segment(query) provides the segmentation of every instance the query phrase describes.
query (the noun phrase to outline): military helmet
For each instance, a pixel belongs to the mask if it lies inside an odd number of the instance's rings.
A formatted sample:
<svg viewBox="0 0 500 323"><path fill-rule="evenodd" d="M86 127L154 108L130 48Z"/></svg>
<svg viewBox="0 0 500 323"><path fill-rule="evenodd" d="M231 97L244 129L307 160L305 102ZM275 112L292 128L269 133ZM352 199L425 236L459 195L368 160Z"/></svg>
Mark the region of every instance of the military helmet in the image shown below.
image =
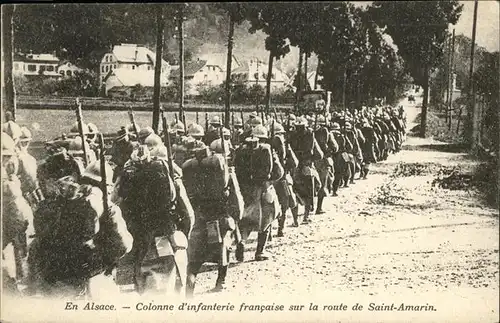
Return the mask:
<svg viewBox="0 0 500 323"><path fill-rule="evenodd" d="M221 139L217 139L211 142L209 149L216 153L223 153L221 141ZM224 141L224 148L226 153L229 153L229 145L228 141Z"/></svg>
<svg viewBox="0 0 500 323"><path fill-rule="evenodd" d="M149 135L154 134L154 132L152 128L148 126L139 131L138 135L138 139L142 140L146 139Z"/></svg>
<svg viewBox="0 0 500 323"><path fill-rule="evenodd" d="M234 124L235 127L238 126L242 127L243 126L243 122L241 118L237 117L236 119L235 117Z"/></svg>
<svg viewBox="0 0 500 323"><path fill-rule="evenodd" d="M77 136L71 140L70 141L68 147L68 154L81 154L83 153L83 149L82 138L79 136ZM85 147L88 152L90 149L90 147L86 141L85 143Z"/></svg>
<svg viewBox="0 0 500 323"><path fill-rule="evenodd" d="M296 116L294 114L290 114L288 117L289 120L292 121L296 121Z"/></svg>
<svg viewBox="0 0 500 323"><path fill-rule="evenodd" d="M88 178L93 180L97 182L101 182L102 181L100 160L96 160L86 167L82 174L82 178ZM106 180L108 184L112 184L113 182L113 170L111 166L106 162L105 161L106 176Z"/></svg>
<svg viewBox="0 0 500 323"><path fill-rule="evenodd" d="M224 127L223 130L223 136L231 136L231 134L230 130Z"/></svg>
<svg viewBox="0 0 500 323"><path fill-rule="evenodd" d="M13 121L9 121L5 123L4 122L2 131L9 135L14 142L15 143L18 141L22 134L22 133L21 129L19 125Z"/></svg>
<svg viewBox="0 0 500 323"><path fill-rule="evenodd" d="M188 135L194 137L203 137L205 134L204 128L201 125L197 124L192 124L190 128L188 130Z"/></svg>
<svg viewBox="0 0 500 323"><path fill-rule="evenodd" d="M296 126L307 126L308 124L308 120L306 119L307 118L302 116L298 118L297 119L295 123Z"/></svg>
<svg viewBox="0 0 500 323"><path fill-rule="evenodd" d="M144 144L150 149L154 148L163 144L161 137L153 133L154 134L150 134L144 141Z"/></svg>
<svg viewBox="0 0 500 323"><path fill-rule="evenodd" d="M126 128L128 132L134 132L134 125L132 124L128 124ZM136 123L135 129L136 127L138 134L141 130L141 129Z"/></svg>
<svg viewBox="0 0 500 323"><path fill-rule="evenodd" d="M120 130L117 133L117 135L115 139L117 141L124 140L128 138L128 132L126 128L127 127L122 126Z"/></svg>
<svg viewBox="0 0 500 323"><path fill-rule="evenodd" d="M345 125L346 130L352 130L352 124L350 122L346 122Z"/></svg>
<svg viewBox="0 0 500 323"><path fill-rule="evenodd" d="M185 127L183 123L179 121L177 122L172 123L171 127L173 132L179 132L184 133L185 131Z"/></svg>
<svg viewBox="0 0 500 323"><path fill-rule="evenodd" d="M335 130L340 131L340 127L339 123L335 122L334 122L332 126L332 130Z"/></svg>
<svg viewBox="0 0 500 323"><path fill-rule="evenodd" d="M220 117L217 115L215 115L211 118L210 123L212 125L218 125L220 126L221 124Z"/></svg>
<svg viewBox="0 0 500 323"><path fill-rule="evenodd" d="M257 138L268 138L268 132L266 128L262 125L259 125L254 128L253 128L252 132L252 136L256 137Z"/></svg>
<svg viewBox="0 0 500 323"><path fill-rule="evenodd" d="M78 122L75 122L70 130L70 133L73 134L79 134L79 131ZM84 123L82 123L83 131L84 134L88 134L89 132L89 126Z"/></svg>
<svg viewBox="0 0 500 323"><path fill-rule="evenodd" d="M318 116L317 120L317 124L320 125L326 125L326 120L325 116L321 115L319 116Z"/></svg>
<svg viewBox="0 0 500 323"><path fill-rule="evenodd" d="M32 139L32 135L30 130L26 127L22 127L21 130L21 135L19 140L22 141L31 141Z"/></svg>
<svg viewBox="0 0 500 323"><path fill-rule="evenodd" d="M95 134L99 132L97 127L96 125L92 123L88 123L87 125L89 133L91 133Z"/></svg>
<svg viewBox="0 0 500 323"><path fill-rule="evenodd" d="M251 119L254 118L258 117L258 113L256 111L252 111L249 116Z"/></svg>
<svg viewBox="0 0 500 323"><path fill-rule="evenodd" d="M2 155L8 156L12 156L16 154L15 147L15 143L13 140L7 133L3 132L2 131L1 139L2 151Z"/></svg>
<svg viewBox="0 0 500 323"><path fill-rule="evenodd" d="M249 120L249 124L254 127L257 126L262 125L262 119L260 117L256 116L257 117L252 118Z"/></svg>
<svg viewBox="0 0 500 323"><path fill-rule="evenodd" d="M281 134L285 133L284 127L279 123L277 122L274 123L274 127L273 131L275 135Z"/></svg>

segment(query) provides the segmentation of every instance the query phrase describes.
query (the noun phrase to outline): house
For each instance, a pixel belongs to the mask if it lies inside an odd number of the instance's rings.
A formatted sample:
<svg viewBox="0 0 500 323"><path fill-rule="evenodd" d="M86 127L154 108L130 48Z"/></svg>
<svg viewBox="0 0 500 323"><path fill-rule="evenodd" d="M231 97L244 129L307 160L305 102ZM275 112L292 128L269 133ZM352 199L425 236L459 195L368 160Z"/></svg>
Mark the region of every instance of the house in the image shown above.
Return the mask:
<svg viewBox="0 0 500 323"><path fill-rule="evenodd" d="M318 84L316 84L316 89L314 85L315 85L316 71L308 71L307 76L307 81L311 90L321 90L321 86L318 82ZM294 85L295 79L297 74L296 70L290 77L288 83L287 81L286 87L294 91L296 91L296 87ZM318 76L318 80L319 81L322 80L323 76Z"/></svg>
<svg viewBox="0 0 500 323"><path fill-rule="evenodd" d="M245 82L249 84L257 84L264 87L266 86L268 69L269 65L257 59L252 59L247 62L242 63L240 66L232 71L232 79ZM271 78L271 89L272 91L285 89L286 85L289 83L289 79L286 74L275 66L273 66Z"/></svg>
<svg viewBox="0 0 500 323"><path fill-rule="evenodd" d="M25 55L20 53L14 54L13 69L13 73L16 75L21 75L29 78L38 77L49 77L59 78L60 74L56 71L61 61L55 55L55 53L49 54L35 54L31 53Z"/></svg>
<svg viewBox="0 0 500 323"><path fill-rule="evenodd" d="M66 77L71 77L75 75L75 73L80 72L83 70L77 67L77 66L70 62L66 61L67 62L61 62L57 68L57 71L61 76Z"/></svg>
<svg viewBox="0 0 500 323"><path fill-rule="evenodd" d="M207 61L207 65L210 66L219 66L224 73L226 72L227 62L227 53L209 53L198 56L199 59ZM239 61L236 57L235 55L232 56L232 60L231 69L233 70L237 68L241 65Z"/></svg>
<svg viewBox="0 0 500 323"><path fill-rule="evenodd" d="M138 70L134 70L122 67L116 69L110 70L103 80L101 89L102 88L105 96L109 96L109 91L113 89L112 93L123 92L123 88L127 87L132 88L139 86L143 88L154 88L154 70L147 70L142 69ZM160 86L167 86L167 78L161 78ZM118 89L113 90L115 88L122 88Z"/></svg>
<svg viewBox="0 0 500 323"><path fill-rule="evenodd" d="M184 66L184 79L187 86L187 95L198 95L198 86L208 85L209 86L214 86L222 84L225 79L225 73L221 66L209 64L207 60L196 59L198 60L186 62ZM170 81L175 81L179 79L180 72L179 68L177 68L173 70L172 69L169 77Z"/></svg>
<svg viewBox="0 0 500 323"><path fill-rule="evenodd" d="M111 71L119 69L124 70L129 70L133 75L135 71L154 72L155 66L156 54L147 48L136 44L122 44L118 45L115 45L112 50L104 55L99 68L100 76L99 80L101 88L103 87L105 80L109 75ZM162 67L161 72L164 78L166 79L170 72L170 65L162 59ZM106 85L106 93L110 86Z"/></svg>

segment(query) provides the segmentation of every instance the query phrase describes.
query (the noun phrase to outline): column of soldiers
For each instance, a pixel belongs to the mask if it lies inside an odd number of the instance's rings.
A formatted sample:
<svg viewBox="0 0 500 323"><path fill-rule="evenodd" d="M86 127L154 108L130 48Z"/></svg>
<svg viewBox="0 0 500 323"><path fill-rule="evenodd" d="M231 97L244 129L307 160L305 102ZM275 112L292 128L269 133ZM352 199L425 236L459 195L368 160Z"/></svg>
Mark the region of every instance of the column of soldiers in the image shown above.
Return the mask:
<svg viewBox="0 0 500 323"><path fill-rule="evenodd" d="M119 285L132 285L138 293L154 288L165 288L191 296L195 291L196 278L203 264L209 262L219 264L214 292L225 288L231 250L235 250L235 260L244 261L246 241L252 232L257 232L257 245L254 257L258 262L272 257L266 249L275 219L278 225L277 237L283 237L288 213L292 216L291 227L298 227L300 215L303 225L310 224L319 215L324 213L323 204L326 197L339 195L341 189L368 177L371 163L386 160L389 154L398 152L405 138L406 122L403 110L390 107L364 107L359 110L328 113L323 102L319 102L319 113L299 116L288 114L279 121L276 115L260 117L254 112L246 119L232 117L232 130L224 128L221 118L214 116L203 126L193 122L187 128L178 120L169 126L164 118L161 133L155 133L151 127L140 128L132 119L132 124L121 127L113 139L111 147L105 148L96 125L84 123L81 131L77 124L66 134L45 144L48 155L39 165L28 152L31 135L28 129L10 121L3 125L2 140L3 230L4 286L9 290L30 295L56 295L87 297L91 295L91 281L99 276L107 277ZM299 215L299 204L305 210Z"/></svg>

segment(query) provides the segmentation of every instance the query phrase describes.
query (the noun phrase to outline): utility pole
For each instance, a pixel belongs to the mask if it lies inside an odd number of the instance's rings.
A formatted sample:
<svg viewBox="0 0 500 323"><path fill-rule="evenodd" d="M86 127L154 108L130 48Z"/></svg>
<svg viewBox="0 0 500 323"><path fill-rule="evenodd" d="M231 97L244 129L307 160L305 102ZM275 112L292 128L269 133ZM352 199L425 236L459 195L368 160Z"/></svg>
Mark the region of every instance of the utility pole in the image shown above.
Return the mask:
<svg viewBox="0 0 500 323"><path fill-rule="evenodd" d="M316 72L314 80L314 90L318 89L317 88L317 85L319 73L320 65L321 62L318 56L317 69L316 67Z"/></svg>
<svg viewBox="0 0 500 323"><path fill-rule="evenodd" d="M452 114L452 108L455 78L454 73L455 69L454 68L455 62L454 64L455 44L455 29L453 29L453 31L451 43L451 52L449 72L449 78L450 76L449 85L449 97L447 109L448 117L448 129L451 130Z"/></svg>
<svg viewBox="0 0 500 323"><path fill-rule="evenodd" d="M445 121L448 122L448 107L449 103L450 81L450 75L451 55L451 37L452 36L448 35L446 41L446 54L447 52L446 59L446 75L445 73L446 78L446 82L445 97L444 102L445 100L445 113L446 111Z"/></svg>
<svg viewBox="0 0 500 323"><path fill-rule="evenodd" d="M471 106L469 110L470 112L472 108L472 130L470 147L473 153L477 152L478 128L479 119L476 104L476 91L474 81L473 82L474 64L475 43L476 35L477 16L478 6L478 0L475 0L474 5L474 13L472 33L471 55L470 60L469 83L471 98Z"/></svg>
<svg viewBox="0 0 500 323"><path fill-rule="evenodd" d="M2 102L2 106L3 114L8 122L8 118L13 121L16 121L16 108L15 91L13 75L13 16L15 8L13 4L3 6L1 11L2 25L2 61L3 65L2 71L3 71ZM6 112L10 112L10 116L8 117Z"/></svg>
<svg viewBox="0 0 500 323"><path fill-rule="evenodd" d="M179 40L179 74L180 80L179 89L180 93L179 110L179 117L181 121L185 124L184 103L184 44L183 23L185 19L184 14L184 8L187 4L184 3L179 6L178 17L178 25L177 27L179 35L178 34Z"/></svg>
<svg viewBox="0 0 500 323"><path fill-rule="evenodd" d="M301 79L303 60L302 62L303 57L302 52L303 54L302 48L299 48L299 58L298 67L296 75L297 81L296 95L295 98L295 108L297 113L299 113L299 102L301 94L302 84Z"/></svg>
<svg viewBox="0 0 500 323"><path fill-rule="evenodd" d="M158 133L160 113L160 103L161 81L162 60L163 40L163 33L165 24L164 19L163 9L163 5L159 4L156 13L157 34L156 43L156 56L154 76L154 82L153 105L153 114L152 127L156 134Z"/></svg>

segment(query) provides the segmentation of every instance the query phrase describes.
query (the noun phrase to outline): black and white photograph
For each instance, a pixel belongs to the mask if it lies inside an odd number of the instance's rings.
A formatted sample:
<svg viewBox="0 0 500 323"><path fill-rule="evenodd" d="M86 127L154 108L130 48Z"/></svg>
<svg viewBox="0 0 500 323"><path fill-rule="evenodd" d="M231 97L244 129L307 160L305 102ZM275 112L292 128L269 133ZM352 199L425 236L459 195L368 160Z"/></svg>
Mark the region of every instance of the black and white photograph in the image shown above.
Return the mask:
<svg viewBox="0 0 500 323"><path fill-rule="evenodd" d="M2 190L1 194L2 254L0 322L428 322L499 323L500 85L500 1L490 0L407 1L74 3L37 2L1 4Z"/></svg>

